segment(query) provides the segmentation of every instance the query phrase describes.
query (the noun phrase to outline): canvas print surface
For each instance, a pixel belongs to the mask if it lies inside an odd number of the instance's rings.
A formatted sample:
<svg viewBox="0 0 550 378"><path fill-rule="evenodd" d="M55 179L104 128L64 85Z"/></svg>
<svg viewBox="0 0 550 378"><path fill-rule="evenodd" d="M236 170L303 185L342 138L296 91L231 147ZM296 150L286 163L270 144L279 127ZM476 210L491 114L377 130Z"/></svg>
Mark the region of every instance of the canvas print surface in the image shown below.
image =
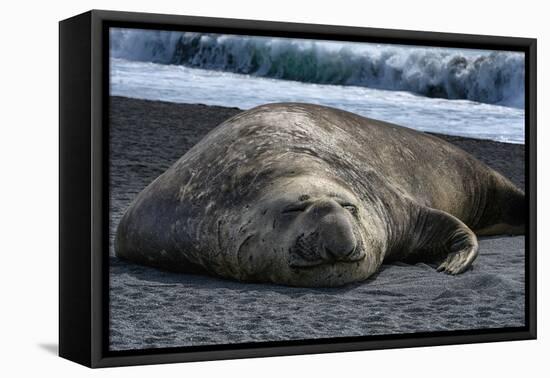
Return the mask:
<svg viewBox="0 0 550 378"><path fill-rule="evenodd" d="M115 351L178 347L507 328L525 326L525 131L525 54L514 52L150 30L111 28L109 56L109 144L110 172L109 349Z"/></svg>

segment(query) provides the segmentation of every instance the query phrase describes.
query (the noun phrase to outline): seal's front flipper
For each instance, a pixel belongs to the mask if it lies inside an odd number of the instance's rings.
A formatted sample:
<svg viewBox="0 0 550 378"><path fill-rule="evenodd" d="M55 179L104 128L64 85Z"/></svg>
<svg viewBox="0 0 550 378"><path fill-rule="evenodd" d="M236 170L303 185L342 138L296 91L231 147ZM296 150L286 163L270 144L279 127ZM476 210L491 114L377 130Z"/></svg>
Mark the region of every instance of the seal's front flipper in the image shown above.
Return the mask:
<svg viewBox="0 0 550 378"><path fill-rule="evenodd" d="M450 252L440 265L438 266L437 271L443 271L446 273L455 275L461 273L465 271L470 267L477 256L478 252L478 248L477 244L474 246L467 246L457 251Z"/></svg>
<svg viewBox="0 0 550 378"><path fill-rule="evenodd" d="M423 207L419 211L415 224L413 228L414 238L416 250L413 254L430 259L439 263L437 271L443 271L449 274L460 274L468 269L476 258L478 254L478 243L477 238L473 231L457 218L445 212L439 210Z"/></svg>

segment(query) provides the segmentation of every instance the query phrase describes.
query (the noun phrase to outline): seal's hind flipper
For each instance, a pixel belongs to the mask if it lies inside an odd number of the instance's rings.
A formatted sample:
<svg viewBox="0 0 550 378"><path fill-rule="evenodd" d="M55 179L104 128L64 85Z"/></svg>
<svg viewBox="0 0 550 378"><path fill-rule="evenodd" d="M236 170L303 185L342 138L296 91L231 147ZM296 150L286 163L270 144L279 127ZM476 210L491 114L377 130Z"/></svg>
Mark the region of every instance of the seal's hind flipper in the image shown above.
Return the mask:
<svg viewBox="0 0 550 378"><path fill-rule="evenodd" d="M520 235L525 234L525 228L528 212L527 203L524 192L516 187L507 179L498 173L493 171L493 182L489 192L486 196L488 198L481 218L472 227L477 235L484 236L500 235L504 234L513 235Z"/></svg>
<svg viewBox="0 0 550 378"><path fill-rule="evenodd" d="M478 243L477 238L473 231L461 221L452 215L442 211L425 207L421 207L418 213L416 221L412 229L412 240L411 247L415 250L410 253L418 260L429 260L439 263L437 271L443 271L449 274L460 274L468 269L476 258L478 253Z"/></svg>

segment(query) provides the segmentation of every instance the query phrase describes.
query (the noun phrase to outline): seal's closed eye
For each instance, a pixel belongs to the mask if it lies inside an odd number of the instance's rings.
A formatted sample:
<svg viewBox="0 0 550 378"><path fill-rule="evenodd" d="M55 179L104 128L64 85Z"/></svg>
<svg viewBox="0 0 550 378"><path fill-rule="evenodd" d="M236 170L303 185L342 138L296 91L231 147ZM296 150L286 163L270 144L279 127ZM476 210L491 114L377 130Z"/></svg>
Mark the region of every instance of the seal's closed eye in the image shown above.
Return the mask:
<svg viewBox="0 0 550 378"><path fill-rule="evenodd" d="M356 206L352 204L348 203L343 203L345 204L341 204L342 207L347 210L353 215L356 215L358 212L358 210Z"/></svg>
<svg viewBox="0 0 550 378"><path fill-rule="evenodd" d="M298 201L300 201L298 203L294 203L287 206L283 209L281 213L284 214L289 214L302 212L306 210L311 204L311 201L307 201L310 199L310 195L304 194L299 197Z"/></svg>
<svg viewBox="0 0 550 378"><path fill-rule="evenodd" d="M284 214L288 214L297 213L305 211L309 204L307 203L300 203L298 204L293 204L288 206L283 209L281 213Z"/></svg>

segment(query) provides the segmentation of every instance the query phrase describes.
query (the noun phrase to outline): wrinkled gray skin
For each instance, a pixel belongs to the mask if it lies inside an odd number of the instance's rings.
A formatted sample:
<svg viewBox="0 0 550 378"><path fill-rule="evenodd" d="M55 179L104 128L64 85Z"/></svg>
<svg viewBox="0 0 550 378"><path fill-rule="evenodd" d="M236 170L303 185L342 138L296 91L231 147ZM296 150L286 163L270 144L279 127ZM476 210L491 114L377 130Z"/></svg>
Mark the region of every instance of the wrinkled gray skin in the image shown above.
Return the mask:
<svg viewBox="0 0 550 378"><path fill-rule="evenodd" d="M260 106L239 114L221 124L139 194L127 210L118 227L115 251L119 257L138 263L174 271L204 273L242 281L269 282L294 286L336 286L368 279L385 260L436 262L439 270L452 274L462 273L472 264L478 252L476 235L517 234L524 231L524 194L506 179L465 152L435 137L402 127L369 119L337 109L308 104L283 103Z"/></svg>

